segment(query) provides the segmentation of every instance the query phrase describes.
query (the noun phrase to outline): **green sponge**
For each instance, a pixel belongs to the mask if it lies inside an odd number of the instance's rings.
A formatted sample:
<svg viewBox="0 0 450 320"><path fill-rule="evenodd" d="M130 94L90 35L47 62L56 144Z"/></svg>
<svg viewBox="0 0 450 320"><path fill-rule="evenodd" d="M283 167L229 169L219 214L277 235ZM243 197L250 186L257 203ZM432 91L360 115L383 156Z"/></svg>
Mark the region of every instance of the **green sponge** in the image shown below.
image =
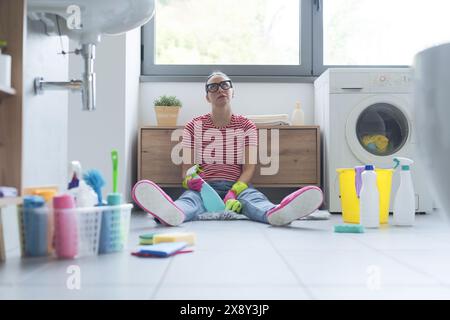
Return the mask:
<svg viewBox="0 0 450 320"><path fill-rule="evenodd" d="M353 224L355 225L335 225L334 228L334 232L339 233L364 233L364 228L362 225L358 224Z"/></svg>
<svg viewBox="0 0 450 320"><path fill-rule="evenodd" d="M150 233L148 234L144 234L139 236L140 241L140 245L149 245L153 244L153 238L156 233Z"/></svg>

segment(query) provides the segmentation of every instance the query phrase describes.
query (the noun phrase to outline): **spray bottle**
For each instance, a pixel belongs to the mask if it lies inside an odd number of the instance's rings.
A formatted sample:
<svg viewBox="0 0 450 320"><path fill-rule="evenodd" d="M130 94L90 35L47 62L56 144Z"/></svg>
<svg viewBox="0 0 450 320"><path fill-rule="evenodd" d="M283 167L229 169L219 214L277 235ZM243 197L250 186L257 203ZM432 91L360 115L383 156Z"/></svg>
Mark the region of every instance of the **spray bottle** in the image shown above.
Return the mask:
<svg viewBox="0 0 450 320"><path fill-rule="evenodd" d="M411 176L410 167L414 162L408 158L396 157L394 159L395 164L394 169L401 166L400 179L400 185L395 196L393 212L393 217L394 225L403 226L410 226L414 225L415 217L415 194Z"/></svg>

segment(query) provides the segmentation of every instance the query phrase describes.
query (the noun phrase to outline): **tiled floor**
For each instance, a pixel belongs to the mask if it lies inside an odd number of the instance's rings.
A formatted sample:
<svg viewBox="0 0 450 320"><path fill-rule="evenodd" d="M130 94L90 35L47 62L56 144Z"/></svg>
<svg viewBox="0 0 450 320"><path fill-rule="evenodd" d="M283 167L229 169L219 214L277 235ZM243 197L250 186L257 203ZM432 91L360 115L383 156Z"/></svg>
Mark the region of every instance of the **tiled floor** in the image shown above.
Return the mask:
<svg viewBox="0 0 450 320"><path fill-rule="evenodd" d="M431 214L416 216L416 226L412 228L388 226L361 234L338 234L333 232L333 225L341 222L340 215L333 215L329 221L297 221L287 228L277 228L249 221L206 221L190 222L176 228L157 227L152 220L142 214L134 214L129 241L129 248L126 252L68 261L48 259L20 259L17 252L11 253L6 263L0 265L0 299L270 299L450 299L450 225L437 211ZM138 234L155 231L191 231L197 233L197 244L194 252L167 258L139 258L129 255L130 250L138 244ZM75 282L70 270L72 265L80 272L80 289L69 289Z"/></svg>

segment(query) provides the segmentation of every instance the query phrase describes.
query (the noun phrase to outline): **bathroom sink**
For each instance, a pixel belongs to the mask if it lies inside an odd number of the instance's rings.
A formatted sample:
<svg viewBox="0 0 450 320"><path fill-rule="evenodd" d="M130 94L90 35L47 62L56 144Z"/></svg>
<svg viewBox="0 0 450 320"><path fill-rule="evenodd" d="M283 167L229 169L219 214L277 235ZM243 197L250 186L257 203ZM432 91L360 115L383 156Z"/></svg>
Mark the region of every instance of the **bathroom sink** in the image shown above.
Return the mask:
<svg viewBox="0 0 450 320"><path fill-rule="evenodd" d="M34 20L40 20L47 24L47 29L56 33L60 32L70 38L78 40L81 44L98 43L102 34L112 35L123 33L143 25L151 19L154 13L155 4L155 0L49 0L28 0L28 17ZM76 20L78 11L80 19Z"/></svg>
<svg viewBox="0 0 450 320"><path fill-rule="evenodd" d="M45 81L43 77L35 77L34 82L35 94L43 94L44 90L71 90L80 91L82 95L82 110L94 111L96 107L96 75L94 71L95 49L103 34L112 35L123 33L141 26L147 22L153 17L155 6L155 0L28 0L28 17L32 20L42 22L45 26L45 32L49 35L65 35L81 44L81 48L74 51L75 54L81 54L84 60L84 72L81 80L59 81Z"/></svg>

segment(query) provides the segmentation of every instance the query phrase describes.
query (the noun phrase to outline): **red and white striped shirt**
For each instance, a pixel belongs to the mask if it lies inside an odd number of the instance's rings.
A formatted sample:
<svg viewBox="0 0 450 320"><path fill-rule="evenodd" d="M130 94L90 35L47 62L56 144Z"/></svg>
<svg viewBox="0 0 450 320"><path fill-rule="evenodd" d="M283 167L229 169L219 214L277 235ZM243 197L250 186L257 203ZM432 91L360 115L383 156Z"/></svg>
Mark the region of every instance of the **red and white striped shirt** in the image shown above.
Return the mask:
<svg viewBox="0 0 450 320"><path fill-rule="evenodd" d="M250 146L257 146L257 130L255 125L252 121L241 115L232 114L231 121L227 126L220 128L216 127L213 122L211 113L209 113L195 118L186 124L183 133L182 147L190 148L194 155L194 162L201 165L203 172L201 176L205 181L212 180L222 180L237 181L242 173L242 168L245 161L245 147Z"/></svg>

